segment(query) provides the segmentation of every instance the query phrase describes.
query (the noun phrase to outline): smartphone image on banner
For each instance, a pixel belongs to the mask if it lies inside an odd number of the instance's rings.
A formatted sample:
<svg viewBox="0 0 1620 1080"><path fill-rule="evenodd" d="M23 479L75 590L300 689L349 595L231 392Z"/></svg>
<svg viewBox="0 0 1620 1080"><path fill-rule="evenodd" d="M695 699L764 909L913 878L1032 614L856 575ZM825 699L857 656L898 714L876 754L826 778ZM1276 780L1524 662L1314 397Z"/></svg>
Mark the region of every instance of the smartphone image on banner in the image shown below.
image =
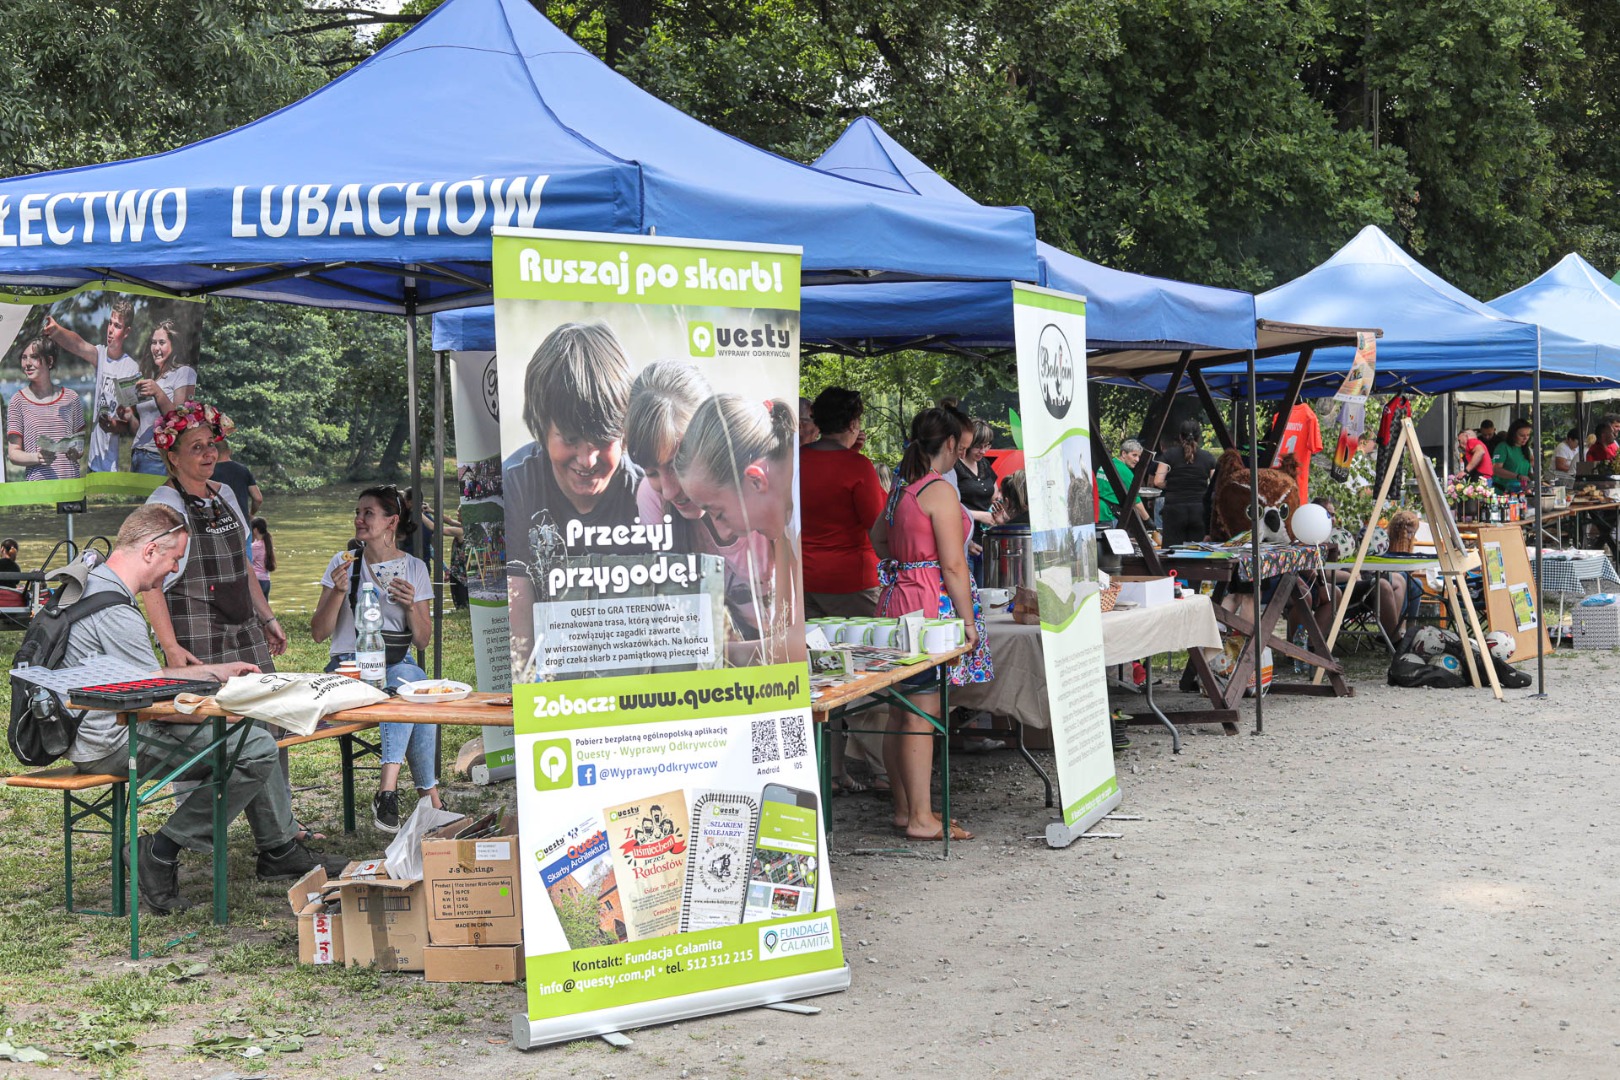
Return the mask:
<svg viewBox="0 0 1620 1080"><path fill-rule="evenodd" d="M817 795L812 792L772 783L763 787L753 850L753 861L744 912L744 923L807 914L815 912L819 863L819 820Z"/></svg>

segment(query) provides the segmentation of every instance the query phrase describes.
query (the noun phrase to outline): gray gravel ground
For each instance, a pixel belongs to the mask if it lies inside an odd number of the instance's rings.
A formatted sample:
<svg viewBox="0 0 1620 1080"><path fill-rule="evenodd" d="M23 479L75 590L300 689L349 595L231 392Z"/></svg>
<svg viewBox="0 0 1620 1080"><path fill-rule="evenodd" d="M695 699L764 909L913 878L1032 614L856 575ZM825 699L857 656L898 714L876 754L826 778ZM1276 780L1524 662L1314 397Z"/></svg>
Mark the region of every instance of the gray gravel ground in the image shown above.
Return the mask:
<svg viewBox="0 0 1620 1080"><path fill-rule="evenodd" d="M1106 826L1123 838L1082 841L1060 852L1033 838L1050 818L1034 775L1009 751L955 758L957 814L979 838L954 846L950 862L852 852L889 844L884 804L861 795L838 799L833 868L853 986L812 1018L755 1010L635 1032L628 1051L586 1042L520 1059L547 1072L624 1078L965 1076L1292 1077L1620 1076L1620 992L1615 988L1618 754L1605 717L1618 685L1616 654L1561 654L1548 661L1548 699L1521 690L1497 705L1485 691L1396 690L1369 669L1352 699L1269 699L1264 736L1195 729L1176 758L1165 734L1138 728L1117 760L1128 820ZM472 1067L509 1071L516 1063L498 1053Z"/></svg>

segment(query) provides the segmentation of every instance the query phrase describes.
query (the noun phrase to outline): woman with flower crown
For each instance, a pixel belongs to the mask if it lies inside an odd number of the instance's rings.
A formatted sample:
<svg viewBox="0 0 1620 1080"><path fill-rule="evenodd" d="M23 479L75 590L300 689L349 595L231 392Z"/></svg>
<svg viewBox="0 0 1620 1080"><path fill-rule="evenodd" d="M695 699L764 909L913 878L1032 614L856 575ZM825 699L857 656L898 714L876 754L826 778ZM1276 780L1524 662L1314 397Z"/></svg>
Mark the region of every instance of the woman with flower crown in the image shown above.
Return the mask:
<svg viewBox="0 0 1620 1080"><path fill-rule="evenodd" d="M287 638L256 582L248 552L251 523L230 489L210 479L217 459L216 443L234 431L234 423L214 406L190 400L164 414L153 430L153 443L161 451L169 479L147 499L171 507L185 517L191 541L177 570L162 586L141 596L148 616L169 665L247 661L266 671L274 670L271 657L285 652Z"/></svg>

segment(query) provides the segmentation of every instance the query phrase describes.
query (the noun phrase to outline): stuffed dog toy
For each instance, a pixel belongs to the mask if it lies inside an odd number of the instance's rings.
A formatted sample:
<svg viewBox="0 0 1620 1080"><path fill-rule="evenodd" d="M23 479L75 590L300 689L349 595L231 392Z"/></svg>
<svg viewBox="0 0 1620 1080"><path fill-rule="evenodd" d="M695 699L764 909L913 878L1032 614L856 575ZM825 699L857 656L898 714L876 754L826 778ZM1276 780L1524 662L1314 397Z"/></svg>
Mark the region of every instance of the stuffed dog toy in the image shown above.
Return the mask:
<svg viewBox="0 0 1620 1080"><path fill-rule="evenodd" d="M1227 449L1219 461L1216 474L1211 535L1215 540L1228 540L1250 528L1251 498L1251 473L1241 452L1235 449ZM1295 461L1291 455L1278 468L1264 468L1259 471L1259 499L1261 519L1257 524L1262 542L1288 543L1292 540L1290 521L1298 496Z"/></svg>

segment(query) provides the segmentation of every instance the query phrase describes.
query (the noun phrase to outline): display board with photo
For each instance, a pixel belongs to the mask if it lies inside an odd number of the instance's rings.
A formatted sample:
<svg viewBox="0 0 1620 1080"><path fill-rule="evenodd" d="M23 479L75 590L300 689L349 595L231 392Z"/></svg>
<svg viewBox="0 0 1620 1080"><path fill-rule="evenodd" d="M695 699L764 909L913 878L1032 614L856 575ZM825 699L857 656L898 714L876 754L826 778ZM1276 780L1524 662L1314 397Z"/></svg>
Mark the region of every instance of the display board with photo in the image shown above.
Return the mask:
<svg viewBox="0 0 1620 1080"><path fill-rule="evenodd" d="M0 365L0 398L4 403L6 458L0 504L50 503L82 499L89 492L144 494L160 483L167 473L152 434L163 413L197 396L199 347L204 313L200 303L143 294L86 288L63 294L35 297L9 295L0 300L0 339L6 346Z"/></svg>
<svg viewBox="0 0 1620 1080"><path fill-rule="evenodd" d="M522 388L522 407L503 410L505 537L511 608L515 683L778 663L804 659L798 508L795 499L797 396L792 364L764 364L752 343L734 360L728 343L770 334L786 359L797 322L797 312L568 302L497 301L501 387Z"/></svg>

